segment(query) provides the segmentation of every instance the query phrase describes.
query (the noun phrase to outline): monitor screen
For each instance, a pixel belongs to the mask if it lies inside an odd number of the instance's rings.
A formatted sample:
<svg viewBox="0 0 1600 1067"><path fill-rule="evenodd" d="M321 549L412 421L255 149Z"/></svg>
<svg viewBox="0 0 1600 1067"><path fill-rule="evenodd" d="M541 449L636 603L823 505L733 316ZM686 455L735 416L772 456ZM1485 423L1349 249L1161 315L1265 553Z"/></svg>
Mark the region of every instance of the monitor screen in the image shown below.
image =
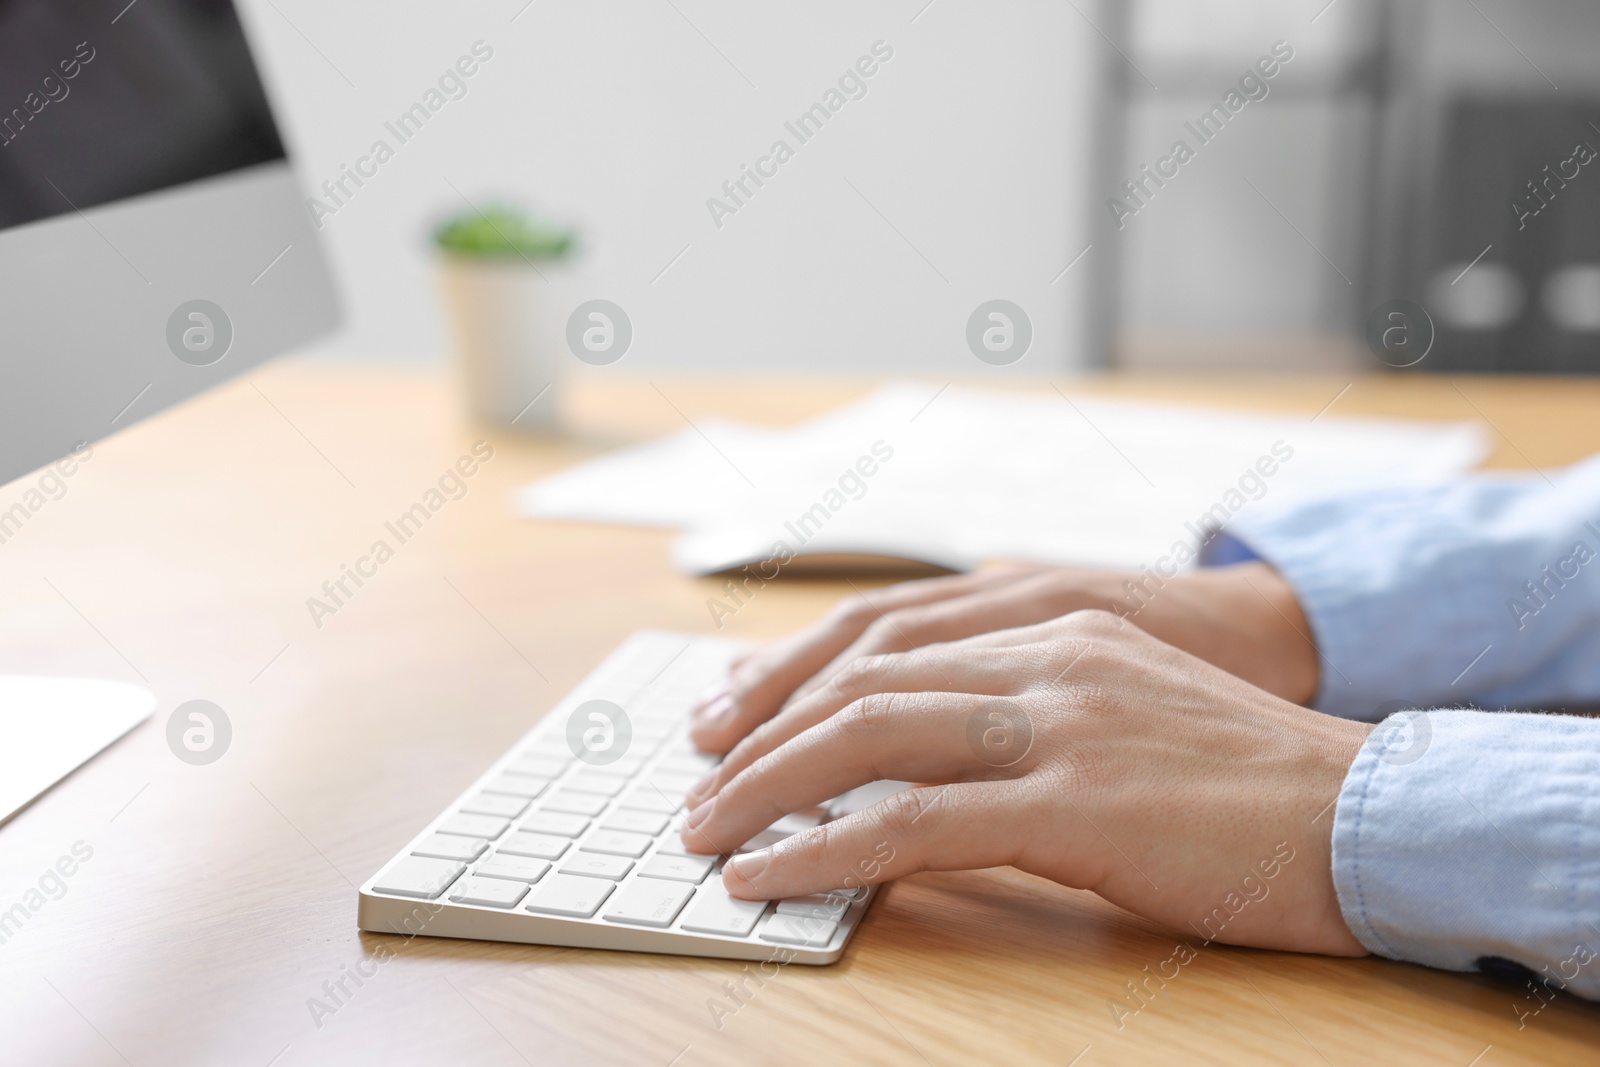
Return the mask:
<svg viewBox="0 0 1600 1067"><path fill-rule="evenodd" d="M233 4L225 0L0 0L0 230L286 157Z"/></svg>

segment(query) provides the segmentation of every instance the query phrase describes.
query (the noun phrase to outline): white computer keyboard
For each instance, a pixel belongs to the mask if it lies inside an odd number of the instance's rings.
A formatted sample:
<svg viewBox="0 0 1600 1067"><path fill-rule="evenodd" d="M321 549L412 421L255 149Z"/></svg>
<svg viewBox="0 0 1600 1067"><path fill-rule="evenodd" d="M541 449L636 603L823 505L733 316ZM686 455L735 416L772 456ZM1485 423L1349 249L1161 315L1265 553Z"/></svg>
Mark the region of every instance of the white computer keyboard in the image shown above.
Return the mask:
<svg viewBox="0 0 1600 1067"><path fill-rule="evenodd" d="M634 634L360 889L358 925L370 931L744 959L780 958L792 963L827 964L838 959L874 895L874 887L854 886L799 900L751 903L728 896L720 880L723 857L695 854L679 842L684 794L715 761L696 751L686 738L688 708L697 695L723 677L728 662L743 646L723 639L649 631ZM744 846L757 849L828 819L825 809L789 816Z"/></svg>

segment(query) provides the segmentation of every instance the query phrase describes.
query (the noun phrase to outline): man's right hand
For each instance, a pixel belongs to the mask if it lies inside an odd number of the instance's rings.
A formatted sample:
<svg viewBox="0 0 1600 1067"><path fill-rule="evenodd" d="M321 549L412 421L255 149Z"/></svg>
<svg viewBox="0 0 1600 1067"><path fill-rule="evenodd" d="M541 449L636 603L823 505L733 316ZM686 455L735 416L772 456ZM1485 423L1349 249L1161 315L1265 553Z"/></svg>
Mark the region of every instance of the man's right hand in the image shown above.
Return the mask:
<svg viewBox="0 0 1600 1067"><path fill-rule="evenodd" d="M1007 566L970 574L903 583L845 599L814 626L736 660L725 686L703 697L695 706L691 738L704 750L723 754L786 706L824 685L843 665L861 656L903 651L995 631L1037 624L1083 609L1113 610L1160 640L1184 650L1284 699L1305 705L1318 688L1319 666L1309 623L1289 584L1266 563L1250 562L1227 567L1200 569L1160 582L1144 577L1143 591L1131 596L1129 584L1142 581L1134 572L1082 568Z"/></svg>

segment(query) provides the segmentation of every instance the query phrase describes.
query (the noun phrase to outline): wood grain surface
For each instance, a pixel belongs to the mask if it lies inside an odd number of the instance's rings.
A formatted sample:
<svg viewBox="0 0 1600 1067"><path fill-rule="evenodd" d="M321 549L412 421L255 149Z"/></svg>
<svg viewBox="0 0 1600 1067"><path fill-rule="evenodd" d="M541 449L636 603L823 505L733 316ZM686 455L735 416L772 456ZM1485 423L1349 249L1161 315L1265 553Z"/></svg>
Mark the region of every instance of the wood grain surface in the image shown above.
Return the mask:
<svg viewBox="0 0 1600 1067"><path fill-rule="evenodd" d="M1337 960L1208 946L1121 1024L1109 1006L1173 952L1178 937L1076 891L1007 870L911 877L886 889L841 963L744 980L742 963L366 934L355 930L356 887L632 629L714 630L704 603L719 585L671 569L668 532L518 520L508 506L513 488L608 446L673 431L707 416L791 424L865 393L872 382L586 378L569 395L574 437L561 442L519 439L466 424L445 378L432 372L289 363L275 366L105 442L0 551L0 671L91 675L147 682L161 698L154 718L0 829L0 911L19 901L78 841L93 854L0 945L0 1062L30 1065L583 1064L1218 1064L1427 1064L1594 1063L1600 1055L1600 1009L1561 996L1519 1027L1525 992L1494 981L1373 959ZM1557 466L1600 449L1600 385L1592 381L1401 378L1342 380L1095 378L1059 383L1063 389L1289 412L1485 419L1494 429L1494 466ZM315 626L305 603L482 438L495 456L335 614ZM763 640L808 622L849 587L816 579L768 585L721 632ZM165 719L178 704L201 697L222 706L234 727L227 755L207 767L184 765L165 746ZM315 1020L306 1002L359 964L372 975L330 1015ZM0 489L0 510L22 496L31 479Z"/></svg>

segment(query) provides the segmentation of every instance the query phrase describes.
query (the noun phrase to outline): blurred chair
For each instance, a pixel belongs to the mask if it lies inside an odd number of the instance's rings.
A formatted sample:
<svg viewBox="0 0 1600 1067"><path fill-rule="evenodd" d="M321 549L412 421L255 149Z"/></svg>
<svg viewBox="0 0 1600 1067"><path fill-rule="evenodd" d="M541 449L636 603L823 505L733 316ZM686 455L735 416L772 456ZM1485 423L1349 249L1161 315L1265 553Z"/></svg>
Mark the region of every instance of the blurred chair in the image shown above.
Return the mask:
<svg viewBox="0 0 1600 1067"><path fill-rule="evenodd" d="M1377 171L1369 306L1394 298L1414 299L1428 310L1437 331L1432 350L1414 371L1463 372L1592 373L1600 370L1600 86L1588 60L1600 44L1600 9L1559 0L1541 0L1512 9L1423 2L1400 7L1388 50L1382 144Z"/></svg>
<svg viewBox="0 0 1600 1067"><path fill-rule="evenodd" d="M1121 45L1129 58L1109 95L1121 112L1123 134L1115 186L1186 138L1199 154L1114 235L1122 254L1118 364L1135 369L1348 371L1371 361L1358 341L1378 95L1388 5L1381 0L1341 0L1324 8L1275 0L1132 0ZM1203 147L1190 129L1276 46L1293 55L1266 83L1267 95L1246 105Z"/></svg>
<svg viewBox="0 0 1600 1067"><path fill-rule="evenodd" d="M1133 0L1112 31L1125 58L1106 88L1117 129L1106 196L1170 149L1262 53L1281 40L1295 51L1263 100L1242 108L1177 176L1140 204L1137 216L1101 223L1120 260L1115 363L1133 369L1356 371L1381 368L1362 341L1366 318L1387 300L1408 299L1427 307L1437 329L1433 348L1414 371L1589 372L1600 370L1600 160L1584 161L1600 144L1600 5L1584 0L1343 0L1286 4L1269 0Z"/></svg>

